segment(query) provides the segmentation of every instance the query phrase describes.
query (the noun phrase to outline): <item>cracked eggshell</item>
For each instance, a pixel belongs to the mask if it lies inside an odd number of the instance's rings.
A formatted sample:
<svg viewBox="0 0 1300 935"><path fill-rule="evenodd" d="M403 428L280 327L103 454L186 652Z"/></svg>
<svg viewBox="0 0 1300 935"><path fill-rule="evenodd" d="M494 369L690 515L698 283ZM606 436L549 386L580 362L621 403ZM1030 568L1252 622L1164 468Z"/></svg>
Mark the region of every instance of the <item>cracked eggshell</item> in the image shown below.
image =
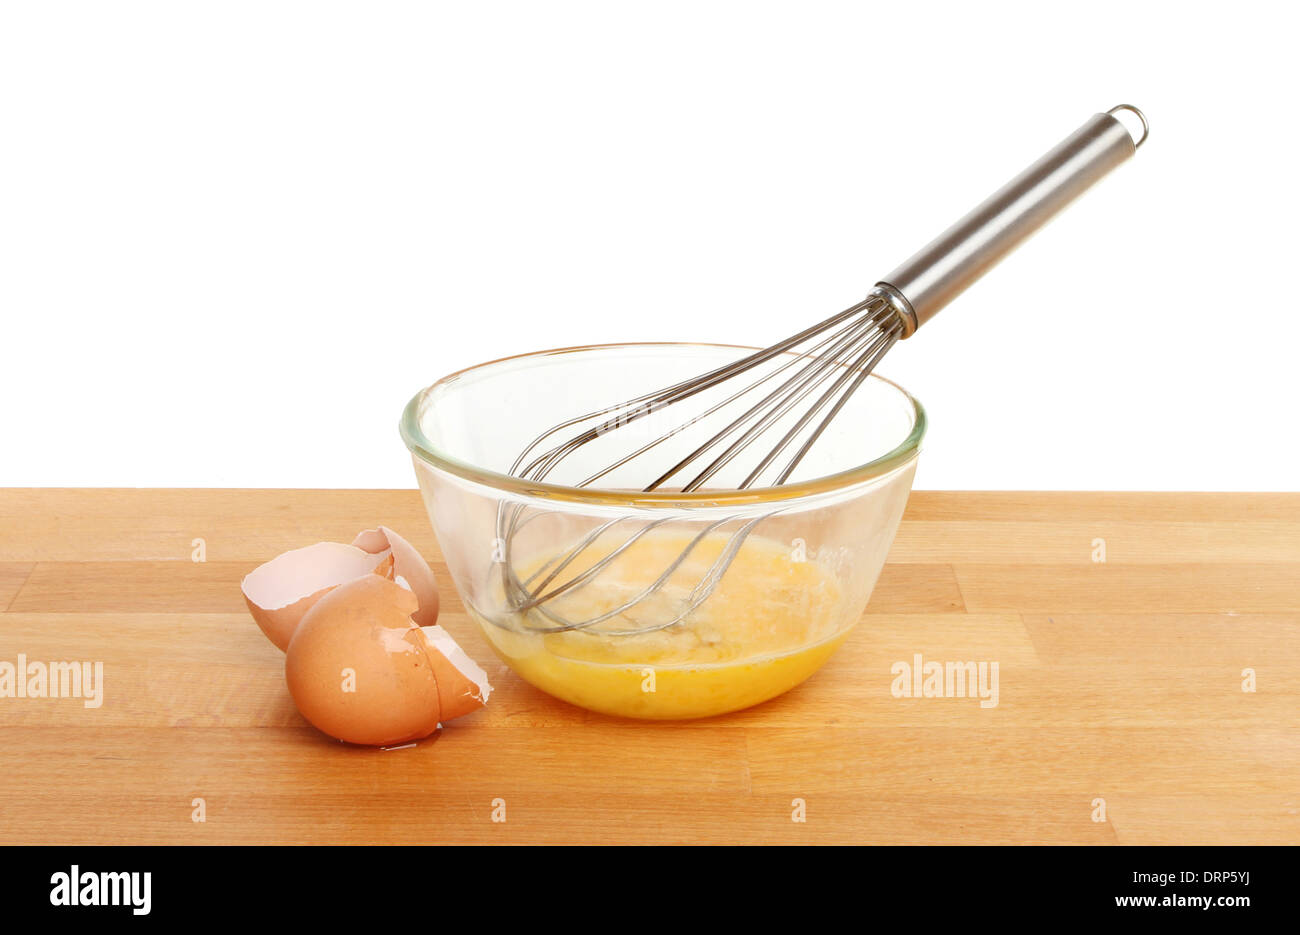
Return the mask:
<svg viewBox="0 0 1300 935"><path fill-rule="evenodd" d="M366 530L358 534L351 544L366 551L378 554L390 549L394 560L394 574L404 578L419 601L419 608L414 615L415 623L422 627L435 625L438 619L440 600L435 577L429 565L416 549L391 529L381 526L375 529Z"/></svg>
<svg viewBox="0 0 1300 935"><path fill-rule="evenodd" d="M323 542L284 553L256 568L244 578L241 587L249 611L266 636L281 650L286 650L296 628L305 615L322 597L341 584L375 572L382 575L390 573L393 563L389 550L370 550L340 543Z"/></svg>
<svg viewBox="0 0 1300 935"><path fill-rule="evenodd" d="M441 718L439 687L434 660L421 630L411 620L419 605L418 598L402 584L377 575L365 575L337 587L319 599L302 620L288 644L285 672L289 690L301 714L322 732L349 743L384 746L418 740L436 731Z"/></svg>
<svg viewBox="0 0 1300 935"><path fill-rule="evenodd" d="M491 692L486 672L466 654L447 631L436 625L420 628L429 647L437 679L442 721L448 721L477 709L485 705Z"/></svg>

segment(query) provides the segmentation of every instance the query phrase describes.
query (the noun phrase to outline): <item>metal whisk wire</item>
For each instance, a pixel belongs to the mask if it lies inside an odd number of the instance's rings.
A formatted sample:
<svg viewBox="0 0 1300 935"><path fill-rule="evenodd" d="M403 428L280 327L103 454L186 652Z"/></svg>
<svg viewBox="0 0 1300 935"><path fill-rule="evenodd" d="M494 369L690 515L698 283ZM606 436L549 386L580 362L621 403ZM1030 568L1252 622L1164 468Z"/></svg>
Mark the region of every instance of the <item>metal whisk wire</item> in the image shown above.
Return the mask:
<svg viewBox="0 0 1300 935"><path fill-rule="evenodd" d="M516 460L514 474L540 481L583 444L624 427L785 355L785 360L695 416L681 422L574 486L588 486L719 411L785 377L772 389L645 486L645 492L663 488L667 482L738 434L730 443L680 488L685 492L697 490L818 389L829 384L737 486L749 489L772 463L793 444L824 408L831 407L773 481L783 484L827 425L904 330L885 298L875 295L785 340L666 389L569 420L539 436ZM555 555L526 577L516 574L510 548L523 525L538 516L525 517L522 505L503 506L499 514L498 540L504 543L503 579L511 613L539 612L549 623L527 625L533 631L560 632L594 626L623 615L659 591L706 538L737 518L729 517L707 523L654 580L615 607L579 620L569 620L554 612L547 604L590 583L648 533L667 522L662 519L639 524L619 544L578 573L559 581L561 575L601 537L629 518L621 517L601 524L564 552ZM675 625L709 597L754 527L771 513L747 521L730 533L719 554L673 616L650 624L619 627L618 635L645 633ZM575 434L538 455L532 453L566 428ZM576 428L599 419L599 425Z"/></svg>
<svg viewBox="0 0 1300 935"><path fill-rule="evenodd" d="M850 318L850 324L699 414L684 421L619 460L573 485L584 488L751 392L801 362L811 362L705 442L642 488L646 493L663 487L665 483L751 420L763 415L753 427L680 489L685 493L698 489L780 417L817 388L837 368L849 368L737 487L744 490L752 486L765 467L781 453L851 375L857 374L849 392L857 388L883 354L901 337L903 328L881 296L874 296L770 347L752 353L735 362L653 393L569 420L547 430L527 447L512 467L512 475L541 481L569 455L586 443L650 416L790 351ZM566 429L601 417L607 418L525 463L530 453L548 438ZM824 426L826 420L786 467L775 482L786 481ZM852 357L865 343L866 348L855 362Z"/></svg>

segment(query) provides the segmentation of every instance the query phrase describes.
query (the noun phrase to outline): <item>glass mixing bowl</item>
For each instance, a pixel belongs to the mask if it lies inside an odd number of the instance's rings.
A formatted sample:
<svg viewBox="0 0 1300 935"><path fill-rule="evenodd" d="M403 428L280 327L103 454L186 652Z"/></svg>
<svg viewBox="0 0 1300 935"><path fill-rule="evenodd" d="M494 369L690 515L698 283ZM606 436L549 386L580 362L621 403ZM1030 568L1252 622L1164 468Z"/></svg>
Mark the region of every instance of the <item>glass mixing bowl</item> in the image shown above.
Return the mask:
<svg viewBox="0 0 1300 935"><path fill-rule="evenodd" d="M692 417L681 403L620 427L579 448L544 483L510 476L517 457L541 433L561 420L639 396L736 360L752 348L697 344L624 344L561 349L498 360L451 374L418 393L405 408L401 428L435 532L463 603L499 656L526 681L560 699L605 714L654 719L697 718L737 710L767 700L803 682L828 659L860 618L885 561L910 491L926 417L920 404L898 385L873 374L859 387L783 486L734 490L759 455L716 476L717 489L638 491L697 442L687 431L668 439L649 464L639 458L602 478L600 488L571 486ZM539 606L519 608L521 586L555 596Z"/></svg>

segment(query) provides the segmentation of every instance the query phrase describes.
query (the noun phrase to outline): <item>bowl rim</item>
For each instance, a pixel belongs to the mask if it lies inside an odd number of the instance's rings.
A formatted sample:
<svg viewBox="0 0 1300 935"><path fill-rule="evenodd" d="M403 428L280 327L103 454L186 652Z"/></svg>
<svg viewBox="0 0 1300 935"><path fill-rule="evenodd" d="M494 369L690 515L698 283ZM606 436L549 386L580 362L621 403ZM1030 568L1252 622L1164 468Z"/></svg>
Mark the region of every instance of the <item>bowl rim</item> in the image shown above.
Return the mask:
<svg viewBox="0 0 1300 935"><path fill-rule="evenodd" d="M678 491L634 491L592 487L576 487L520 478L466 462L436 448L424 434L419 421L420 404L429 394L469 373L513 361L595 351L675 347L708 348L748 351L759 350L751 346L708 342L621 342L563 347L512 355L476 364L446 375L417 392L406 404L399 425L401 436L413 456L455 476L501 491L526 497L577 503L634 507L680 507L686 505L739 505L781 503L844 490L875 479L896 470L917 457L928 424L925 409L915 397L896 382L873 372L868 376L894 387L912 407L914 419L910 432L897 446L871 461L834 473L795 483L751 489L709 489L685 493Z"/></svg>

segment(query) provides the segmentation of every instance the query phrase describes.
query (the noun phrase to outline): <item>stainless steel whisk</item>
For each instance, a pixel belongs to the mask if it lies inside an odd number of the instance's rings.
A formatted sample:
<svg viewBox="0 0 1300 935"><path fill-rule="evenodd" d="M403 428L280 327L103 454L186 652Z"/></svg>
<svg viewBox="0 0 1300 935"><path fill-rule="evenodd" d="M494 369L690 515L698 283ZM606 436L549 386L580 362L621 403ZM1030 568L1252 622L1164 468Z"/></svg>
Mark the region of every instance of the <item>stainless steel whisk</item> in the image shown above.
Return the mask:
<svg viewBox="0 0 1300 935"><path fill-rule="evenodd" d="M1097 115L878 283L864 300L763 350L754 351L729 364L640 397L564 421L542 433L521 453L509 473L522 478L542 481L577 450L626 426L713 391L721 396L609 464L570 485L589 486L621 470L644 465L645 490L697 491L751 449L760 452L734 489L785 484L835 416L892 346L915 331L1085 190L1137 151L1150 131L1145 117L1135 106L1123 104ZM525 628L546 633L586 629L624 614L624 626L600 632L629 636L676 626L711 595L752 528L764 517L749 519L732 532L717 558L668 617L650 622L630 620L630 612L658 592L706 537L737 518L729 517L707 523L662 574L616 606L576 621L554 610L556 600L590 584L637 541L668 520L639 522L615 548L566 578L566 573L597 540L632 518L624 517L602 524L524 577L516 571L510 548L519 530L538 516L525 516L521 506L502 507L498 515L498 540L506 545L502 565L507 609L523 616ZM725 424L683 455L654 462L652 454L667 440L711 420ZM1136 141L1115 113L1127 110L1141 122L1142 132Z"/></svg>

